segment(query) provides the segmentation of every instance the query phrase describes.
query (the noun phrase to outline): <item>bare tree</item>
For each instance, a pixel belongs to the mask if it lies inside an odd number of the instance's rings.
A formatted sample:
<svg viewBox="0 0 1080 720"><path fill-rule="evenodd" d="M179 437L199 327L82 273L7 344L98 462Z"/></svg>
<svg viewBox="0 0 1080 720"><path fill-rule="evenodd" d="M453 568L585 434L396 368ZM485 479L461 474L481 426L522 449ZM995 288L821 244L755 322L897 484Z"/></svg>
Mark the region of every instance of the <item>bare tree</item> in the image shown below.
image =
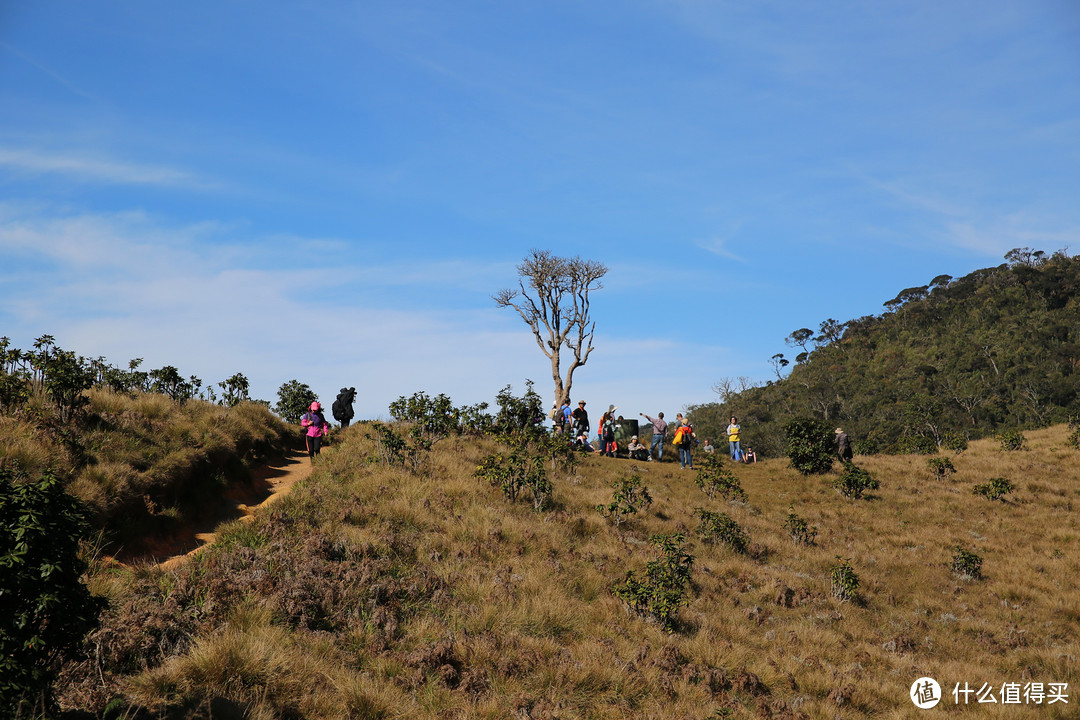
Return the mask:
<svg viewBox="0 0 1080 720"><path fill-rule="evenodd" d="M555 389L555 403L560 404L569 397L573 373L579 367L585 364L593 349L592 342L595 326L590 315L590 292L602 288L601 279L607 272L607 267L599 262L554 256L548 251L532 250L522 263L518 265L519 289L504 289L493 296L497 306L514 308L531 329L538 345L551 362L551 368ZM564 347L573 352L573 358L566 370L565 381L561 374L561 351Z"/></svg>

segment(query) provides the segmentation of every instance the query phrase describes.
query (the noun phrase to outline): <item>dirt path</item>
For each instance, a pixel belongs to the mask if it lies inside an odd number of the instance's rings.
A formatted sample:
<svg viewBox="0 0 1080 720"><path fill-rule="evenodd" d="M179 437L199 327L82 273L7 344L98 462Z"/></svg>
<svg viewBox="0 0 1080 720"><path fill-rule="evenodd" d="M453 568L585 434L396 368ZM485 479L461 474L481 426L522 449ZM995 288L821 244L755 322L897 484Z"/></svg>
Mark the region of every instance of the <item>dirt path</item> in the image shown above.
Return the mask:
<svg viewBox="0 0 1080 720"><path fill-rule="evenodd" d="M302 451L290 451L284 459L255 470L252 482L230 488L223 497L220 509L200 526L195 524L165 538L146 544L137 557L124 558L121 553L114 559L119 563L128 563L135 560L158 559L158 567L168 570L177 566L214 542L217 537L217 529L221 524L238 519L247 522L251 520L256 512L287 495L296 483L307 478L313 469L306 453Z"/></svg>

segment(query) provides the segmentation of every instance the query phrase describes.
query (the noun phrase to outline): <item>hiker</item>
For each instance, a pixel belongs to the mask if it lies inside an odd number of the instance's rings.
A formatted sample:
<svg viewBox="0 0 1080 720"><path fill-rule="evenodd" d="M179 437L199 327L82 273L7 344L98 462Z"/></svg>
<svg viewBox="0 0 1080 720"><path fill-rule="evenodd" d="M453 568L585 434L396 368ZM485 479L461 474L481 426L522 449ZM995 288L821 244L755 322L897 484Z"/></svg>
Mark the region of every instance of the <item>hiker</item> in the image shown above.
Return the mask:
<svg viewBox="0 0 1080 720"><path fill-rule="evenodd" d="M615 428L616 422L614 413L617 408L612 403L606 413L602 416L600 430L602 437L602 442L601 446L603 454L609 457L616 457L617 445L615 441Z"/></svg>
<svg viewBox="0 0 1080 720"><path fill-rule="evenodd" d="M727 429L727 433L731 458L733 461L740 462L742 459L742 454L740 442L740 432L741 428L735 416L730 417L730 423Z"/></svg>
<svg viewBox="0 0 1080 720"><path fill-rule="evenodd" d="M703 451L708 454L712 454L716 448L711 444L711 440L707 438L703 447Z"/></svg>
<svg viewBox="0 0 1080 720"><path fill-rule="evenodd" d="M630 459L651 462L652 458L649 448L643 444L639 442L637 435L633 435L628 443L627 448Z"/></svg>
<svg viewBox="0 0 1080 720"><path fill-rule="evenodd" d="M588 414L585 408L587 402L583 401L579 401L578 406L571 414L573 421L574 431L574 435L587 434L590 428Z"/></svg>
<svg viewBox="0 0 1080 720"><path fill-rule="evenodd" d="M693 470L691 447L694 437L692 425L686 420L682 420L682 424L676 429L673 441L678 451L680 465L680 469L684 469L688 467Z"/></svg>
<svg viewBox="0 0 1080 720"><path fill-rule="evenodd" d="M835 441L837 448L837 456L841 462L851 462L853 457L853 453L849 437L842 428L835 428Z"/></svg>
<svg viewBox="0 0 1080 720"><path fill-rule="evenodd" d="M659 412L657 418L653 418L641 412L640 415L652 423L653 429L652 438L650 448L650 458L653 451L657 451L657 460L662 461L663 448L666 432L668 425L664 418L664 412Z"/></svg>
<svg viewBox="0 0 1080 720"><path fill-rule="evenodd" d="M356 389L354 388L342 388L332 405L332 415L340 424L342 429L347 428L354 416L354 412L352 406L356 396Z"/></svg>
<svg viewBox="0 0 1080 720"><path fill-rule="evenodd" d="M587 433L583 432L574 438L575 447L589 453L595 453L596 451L590 443Z"/></svg>
<svg viewBox="0 0 1080 720"><path fill-rule="evenodd" d="M744 454L743 458L743 462L747 464L756 463L757 461L757 457L756 453L752 448L748 446Z"/></svg>
<svg viewBox="0 0 1080 720"><path fill-rule="evenodd" d="M563 431L568 433L571 432L573 421L571 401L568 396L563 402L560 411L561 415L560 417L563 429Z"/></svg>
<svg viewBox="0 0 1080 720"><path fill-rule="evenodd" d="M309 411L302 416L300 425L306 429L306 446L310 459L320 454L320 448L323 437L328 434L328 426L319 402L315 401L310 404Z"/></svg>

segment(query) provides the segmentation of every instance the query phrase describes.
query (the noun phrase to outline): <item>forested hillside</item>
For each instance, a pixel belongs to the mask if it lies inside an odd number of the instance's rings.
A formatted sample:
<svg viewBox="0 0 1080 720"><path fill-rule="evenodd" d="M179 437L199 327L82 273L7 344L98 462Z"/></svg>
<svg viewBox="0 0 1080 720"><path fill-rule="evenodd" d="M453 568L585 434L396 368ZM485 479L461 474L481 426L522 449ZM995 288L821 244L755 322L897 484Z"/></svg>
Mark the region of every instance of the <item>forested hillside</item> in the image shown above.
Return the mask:
<svg viewBox="0 0 1080 720"><path fill-rule="evenodd" d="M815 332L805 327L793 331L786 341L797 352L792 363L780 352L773 359L779 375L790 366L790 374L761 387L738 388L738 383L726 379L717 386L720 402L691 406L690 413L700 436L720 437L732 413L740 418L745 440L774 456L782 452L782 423L796 416L810 416L840 425L855 439L858 452L929 452L953 438L975 438L1008 428L1033 428L1064 421L1080 412L1080 259L1058 252L1051 255L1025 248L1008 252L1006 265L978 270L958 279L941 274L926 285L905 289L884 304L886 312L841 323L829 318Z"/></svg>

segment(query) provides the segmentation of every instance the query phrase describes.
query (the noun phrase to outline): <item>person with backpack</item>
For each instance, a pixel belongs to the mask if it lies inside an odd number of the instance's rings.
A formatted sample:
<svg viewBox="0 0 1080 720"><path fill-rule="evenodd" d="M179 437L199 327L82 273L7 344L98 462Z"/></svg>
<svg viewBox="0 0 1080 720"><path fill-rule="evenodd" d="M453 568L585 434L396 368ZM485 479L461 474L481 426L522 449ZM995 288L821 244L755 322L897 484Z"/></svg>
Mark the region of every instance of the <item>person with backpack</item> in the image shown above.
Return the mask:
<svg viewBox="0 0 1080 720"><path fill-rule="evenodd" d="M688 468L693 469L691 448L694 437L693 427L688 420L683 420L675 432L673 443L676 447L678 453L680 465L680 469Z"/></svg>
<svg viewBox="0 0 1080 720"><path fill-rule="evenodd" d="M342 429L347 428L354 416L352 405L355 399L357 389L353 388L342 388L332 405L332 415L340 424Z"/></svg>
<svg viewBox="0 0 1080 720"><path fill-rule="evenodd" d="M837 454L838 458L842 463L851 462L853 458L853 453L849 436L844 432L842 428L836 428L835 433L835 443L837 447Z"/></svg>
<svg viewBox="0 0 1080 720"><path fill-rule="evenodd" d="M616 405L610 405L608 411L602 416L600 430L602 438L602 454L611 457L616 457L617 447L616 438L616 421L614 413L616 409Z"/></svg>
<svg viewBox="0 0 1080 720"><path fill-rule="evenodd" d="M329 430L328 425L319 402L313 401L310 406L309 411L301 417L301 426L306 429L305 438L307 451L311 459L319 455L322 439L327 435Z"/></svg>

